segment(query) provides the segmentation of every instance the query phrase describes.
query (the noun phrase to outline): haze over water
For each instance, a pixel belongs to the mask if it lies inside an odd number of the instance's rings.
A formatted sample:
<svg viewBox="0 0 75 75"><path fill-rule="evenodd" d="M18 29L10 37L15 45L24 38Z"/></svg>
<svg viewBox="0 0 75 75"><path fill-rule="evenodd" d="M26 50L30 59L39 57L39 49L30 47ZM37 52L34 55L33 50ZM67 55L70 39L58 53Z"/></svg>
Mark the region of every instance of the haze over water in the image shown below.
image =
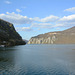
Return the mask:
<svg viewBox="0 0 75 75"><path fill-rule="evenodd" d="M75 44L64 44L66 45L60 44L61 45L57 44L58 45L54 44L53 45L51 44L41 44L37 45L33 44L35 45L25 45L12 47L4 48L0 48L0 75L75 75Z"/></svg>

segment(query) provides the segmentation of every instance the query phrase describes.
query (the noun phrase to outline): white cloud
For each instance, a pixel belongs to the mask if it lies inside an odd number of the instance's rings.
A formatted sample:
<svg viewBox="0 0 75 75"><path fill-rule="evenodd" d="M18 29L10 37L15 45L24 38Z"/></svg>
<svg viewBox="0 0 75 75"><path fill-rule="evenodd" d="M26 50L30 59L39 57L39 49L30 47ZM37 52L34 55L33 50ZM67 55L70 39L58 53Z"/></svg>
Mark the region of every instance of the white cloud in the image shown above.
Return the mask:
<svg viewBox="0 0 75 75"><path fill-rule="evenodd" d="M41 22L53 22L59 19L59 17L57 16L51 15L47 17L41 19L38 17L33 18L33 20Z"/></svg>
<svg viewBox="0 0 75 75"><path fill-rule="evenodd" d="M27 31L32 31L31 27L22 27L22 30Z"/></svg>
<svg viewBox="0 0 75 75"><path fill-rule="evenodd" d="M25 24L31 24L31 26L29 27L24 27L18 28L16 29L21 30L25 31L23 30L27 31L28 29L28 31L32 30L33 27L33 29L37 28L35 29L40 28L38 29L44 28L42 29L47 28L45 29L49 28L62 27L68 27L75 26L75 14L70 15L66 16L65 16L61 18L57 16L53 16L53 15L40 19L39 17L31 18L26 17L28 16L22 16L24 15L17 14L14 12L11 13L7 12L5 13L7 14L0 14L0 18L5 20L14 24L20 25ZM36 21L37 21L37 22L36 23Z"/></svg>
<svg viewBox="0 0 75 75"><path fill-rule="evenodd" d="M17 12L21 12L21 10L20 9L16 9Z"/></svg>
<svg viewBox="0 0 75 75"><path fill-rule="evenodd" d="M25 31L30 32L28 31L32 31L34 30L30 27L16 27L16 30L19 31Z"/></svg>
<svg viewBox="0 0 75 75"><path fill-rule="evenodd" d="M75 23L72 23L65 22L61 23L58 23L52 27L54 28L58 27L56 28L62 28L71 27L75 26Z"/></svg>
<svg viewBox="0 0 75 75"><path fill-rule="evenodd" d="M14 12L11 13L7 12L5 13L7 14L0 14L0 18L1 18L14 24L20 24L18 25L23 24L27 24L32 23L33 19L32 21L32 18L28 18L27 16L23 16L19 14L17 14Z"/></svg>
<svg viewBox="0 0 75 75"><path fill-rule="evenodd" d="M59 22L60 21L64 22L62 21L67 22L75 22L75 14L71 14L73 15L65 16L61 18L60 18Z"/></svg>
<svg viewBox="0 0 75 75"><path fill-rule="evenodd" d="M11 4L11 2L9 1L5 1L6 4Z"/></svg>
<svg viewBox="0 0 75 75"><path fill-rule="evenodd" d="M66 16L65 16L61 18L57 21L56 25L53 26L56 27L70 27L75 26L75 14L70 15Z"/></svg>
<svg viewBox="0 0 75 75"><path fill-rule="evenodd" d="M63 11L75 12L75 7L70 8Z"/></svg>
<svg viewBox="0 0 75 75"><path fill-rule="evenodd" d="M20 7L24 9L28 7L25 6Z"/></svg>
<svg viewBox="0 0 75 75"><path fill-rule="evenodd" d="M41 18L41 22L53 22L57 20L58 20L59 17L52 15L49 16L42 19Z"/></svg>
<svg viewBox="0 0 75 75"><path fill-rule="evenodd" d="M59 28L59 27L72 27L72 26L75 26L75 14L69 15L68 16L65 16L61 18L58 17L57 20L54 21L48 22L48 17L45 18L42 18L42 21L41 21L42 23L32 23L32 27L38 27L38 28L56 28L56 27ZM40 20L39 17L36 17L35 20L40 22ZM44 24L43 22L45 22ZM49 18L50 19L51 17ZM46 20L47 20L47 21ZM47 23L48 22L48 23Z"/></svg>
<svg viewBox="0 0 75 75"><path fill-rule="evenodd" d="M51 25L53 24L47 23L32 23L33 26L42 26Z"/></svg>
<svg viewBox="0 0 75 75"><path fill-rule="evenodd" d="M52 24L48 23L32 23L31 27L35 27L42 28L48 28L52 27Z"/></svg>

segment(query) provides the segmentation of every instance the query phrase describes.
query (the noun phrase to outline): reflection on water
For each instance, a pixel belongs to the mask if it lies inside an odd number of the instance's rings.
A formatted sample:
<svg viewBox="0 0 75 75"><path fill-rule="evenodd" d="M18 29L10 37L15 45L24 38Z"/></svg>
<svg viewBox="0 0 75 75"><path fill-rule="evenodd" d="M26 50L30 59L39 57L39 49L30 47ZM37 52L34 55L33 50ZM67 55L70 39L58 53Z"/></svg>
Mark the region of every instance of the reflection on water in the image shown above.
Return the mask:
<svg viewBox="0 0 75 75"><path fill-rule="evenodd" d="M0 48L0 75L75 75L75 44L63 45L48 45L44 44L46 45L28 45L18 46L6 48Z"/></svg>
<svg viewBox="0 0 75 75"><path fill-rule="evenodd" d="M12 69L13 69L15 64L14 60L14 56L13 51L15 49L9 48L0 48L0 75L12 75L13 74L12 71L13 73Z"/></svg>

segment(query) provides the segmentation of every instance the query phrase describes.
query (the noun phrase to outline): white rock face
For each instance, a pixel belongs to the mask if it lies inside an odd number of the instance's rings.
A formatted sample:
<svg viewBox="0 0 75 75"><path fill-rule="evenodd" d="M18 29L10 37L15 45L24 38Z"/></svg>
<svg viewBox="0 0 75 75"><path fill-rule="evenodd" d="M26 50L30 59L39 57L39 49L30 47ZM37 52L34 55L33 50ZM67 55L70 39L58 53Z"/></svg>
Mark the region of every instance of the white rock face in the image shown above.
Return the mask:
<svg viewBox="0 0 75 75"><path fill-rule="evenodd" d="M28 43L29 44L53 44L56 39L56 38L53 34L53 36L45 38L31 38Z"/></svg>

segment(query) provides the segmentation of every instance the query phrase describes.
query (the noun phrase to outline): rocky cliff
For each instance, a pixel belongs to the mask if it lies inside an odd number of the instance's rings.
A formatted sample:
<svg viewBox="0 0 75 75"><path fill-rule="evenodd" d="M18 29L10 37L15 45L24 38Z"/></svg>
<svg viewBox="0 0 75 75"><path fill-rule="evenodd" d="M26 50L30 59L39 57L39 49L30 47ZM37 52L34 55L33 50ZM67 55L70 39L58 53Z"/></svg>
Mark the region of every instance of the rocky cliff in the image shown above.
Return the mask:
<svg viewBox="0 0 75 75"><path fill-rule="evenodd" d="M21 45L25 44L25 43L22 39L22 38L16 31L12 23L10 23L1 19L0 20L0 45L10 46Z"/></svg>
<svg viewBox="0 0 75 75"><path fill-rule="evenodd" d="M33 37L29 40L28 44L75 44L75 26L71 28L63 31L54 32L44 33L46 34L41 34L37 36Z"/></svg>

